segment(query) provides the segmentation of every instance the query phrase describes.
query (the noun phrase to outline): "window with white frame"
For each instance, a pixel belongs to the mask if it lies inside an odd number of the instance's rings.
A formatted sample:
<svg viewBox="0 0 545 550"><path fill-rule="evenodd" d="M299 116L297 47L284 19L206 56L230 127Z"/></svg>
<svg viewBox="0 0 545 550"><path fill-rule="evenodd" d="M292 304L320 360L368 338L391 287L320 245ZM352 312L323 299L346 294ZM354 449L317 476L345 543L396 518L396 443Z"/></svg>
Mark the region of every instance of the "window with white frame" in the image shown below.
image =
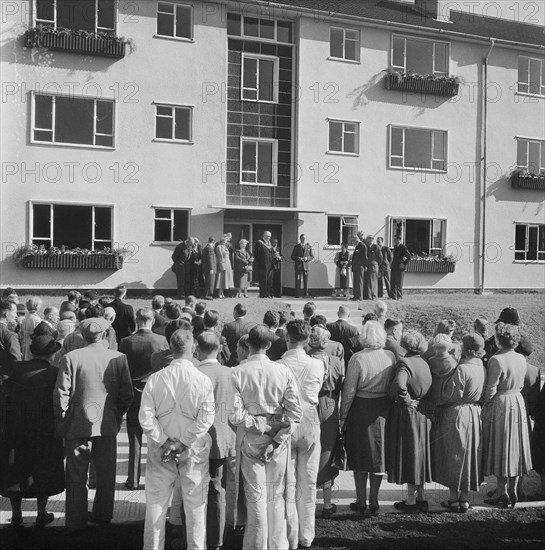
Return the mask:
<svg viewBox="0 0 545 550"><path fill-rule="evenodd" d="M264 102L277 102L278 82L278 77L277 58L266 56L260 56L244 54L242 62L242 99Z"/></svg>
<svg viewBox="0 0 545 550"><path fill-rule="evenodd" d="M100 206L72 204L32 203L30 216L31 224L31 242L37 246L44 245L47 249L51 246L60 247L64 246L69 249L78 248L84 248L92 250L98 249L111 248L113 240L112 229L113 207L109 206Z"/></svg>
<svg viewBox="0 0 545 550"><path fill-rule="evenodd" d="M156 35L161 36L191 40L193 37L193 17L192 6L169 2L158 2L157 7L157 28Z"/></svg>
<svg viewBox="0 0 545 550"><path fill-rule="evenodd" d="M515 223L515 261L545 261L545 224L535 224Z"/></svg>
<svg viewBox="0 0 545 550"><path fill-rule="evenodd" d="M34 18L36 26L43 26L76 30L84 30L90 32L97 32L114 33L116 28L116 0L34 0Z"/></svg>
<svg viewBox="0 0 545 550"><path fill-rule="evenodd" d="M389 246L394 247L393 237L399 235L402 240L412 254L421 255L442 255L443 253L446 241L446 220L442 219L421 219L413 218L390 217L389 222Z"/></svg>
<svg viewBox="0 0 545 550"><path fill-rule="evenodd" d="M33 93L32 108L32 118L31 141L38 143L69 144L114 148L114 124L115 108L113 100L92 99L69 96Z"/></svg>
<svg viewBox="0 0 545 550"><path fill-rule="evenodd" d="M338 246L344 244L348 246L352 246L356 244L358 225L358 216L327 215L327 245Z"/></svg>
<svg viewBox="0 0 545 550"><path fill-rule="evenodd" d="M528 94L543 96L545 96L545 60L543 59L520 56L518 59L518 92Z"/></svg>
<svg viewBox="0 0 545 550"><path fill-rule="evenodd" d="M359 154L359 123L356 122L329 120L329 142L328 151L351 154Z"/></svg>
<svg viewBox="0 0 545 550"><path fill-rule="evenodd" d="M274 185L276 182L276 177L275 170L277 154L277 142L274 140L253 140L245 138L241 140L241 174L240 179L241 183L250 183Z"/></svg>
<svg viewBox="0 0 545 550"><path fill-rule="evenodd" d="M242 16L230 13L227 16L227 29L228 35L236 36L240 36L262 40L288 43L292 43L292 22Z"/></svg>
<svg viewBox="0 0 545 550"><path fill-rule="evenodd" d="M448 43L416 38L398 36L394 35L392 39L391 66L394 70L405 73L405 72L423 75L433 74L434 75L449 75L449 45Z"/></svg>
<svg viewBox="0 0 545 550"><path fill-rule="evenodd" d="M523 169L529 173L534 174L545 174L545 140L539 140L524 138L517 138L517 167Z"/></svg>
<svg viewBox="0 0 545 550"><path fill-rule="evenodd" d="M154 242L174 242L187 239L189 235L190 210L186 209L166 208L154 208Z"/></svg>
<svg viewBox="0 0 545 550"><path fill-rule="evenodd" d="M337 27L330 27L330 57L333 58L354 61L360 61L360 34L358 30L348 29Z"/></svg>
<svg viewBox="0 0 545 550"><path fill-rule="evenodd" d="M390 168L400 168L441 171L446 171L447 161L447 132L439 130L390 126Z"/></svg>
<svg viewBox="0 0 545 550"><path fill-rule="evenodd" d="M156 104L156 116L155 135L156 139L175 141L191 141L192 137L192 108L185 106L162 105Z"/></svg>

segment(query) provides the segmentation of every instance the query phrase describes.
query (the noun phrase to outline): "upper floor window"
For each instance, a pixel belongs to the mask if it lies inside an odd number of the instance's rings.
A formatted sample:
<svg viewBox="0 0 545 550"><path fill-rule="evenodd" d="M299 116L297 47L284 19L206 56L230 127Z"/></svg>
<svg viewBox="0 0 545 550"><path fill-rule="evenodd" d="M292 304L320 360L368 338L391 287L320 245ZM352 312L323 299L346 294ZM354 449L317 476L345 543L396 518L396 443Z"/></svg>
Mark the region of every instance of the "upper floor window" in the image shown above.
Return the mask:
<svg viewBox="0 0 545 550"><path fill-rule="evenodd" d="M242 68L242 99L266 102L277 102L278 82L278 76L277 57L259 56L244 54Z"/></svg>
<svg viewBox="0 0 545 550"><path fill-rule="evenodd" d="M536 58L532 58L524 56L520 56L518 59L518 92L541 96L545 96L545 60Z"/></svg>
<svg viewBox="0 0 545 550"><path fill-rule="evenodd" d="M449 75L449 44L444 42L435 42L431 40L393 36L392 41L391 65L393 69L404 73L411 72L422 75Z"/></svg>
<svg viewBox="0 0 545 550"><path fill-rule="evenodd" d="M515 226L515 261L545 261L545 224L529 224L517 223Z"/></svg>
<svg viewBox="0 0 545 550"><path fill-rule="evenodd" d="M446 171L447 155L447 131L416 128L411 128L392 126L390 128L390 168L401 168L427 170Z"/></svg>
<svg viewBox="0 0 545 550"><path fill-rule="evenodd" d="M292 43L292 23L287 21L283 21L242 16L230 12L227 16L227 29L228 35L241 36L263 40L287 43Z"/></svg>
<svg viewBox="0 0 545 550"><path fill-rule="evenodd" d="M393 238L396 235L400 235L402 242L404 242L410 252L417 255L442 255L446 241L446 220L442 219L417 219L390 217L389 224L389 246L394 247Z"/></svg>
<svg viewBox="0 0 545 550"><path fill-rule="evenodd" d="M114 33L116 28L116 0L35 0L35 11L34 16L36 25L75 30L83 30L91 32L101 32Z"/></svg>
<svg viewBox="0 0 545 550"><path fill-rule="evenodd" d="M276 177L275 170L277 154L277 142L274 140L254 140L242 138L241 143L241 183L254 183L259 184L274 185Z"/></svg>
<svg viewBox="0 0 545 550"><path fill-rule="evenodd" d="M538 140L523 138L517 138L517 166L532 174L545 174L545 140Z"/></svg>
<svg viewBox="0 0 545 550"><path fill-rule="evenodd" d="M154 208L154 242L174 242L184 240L189 236L189 229L190 211L187 209L163 208Z"/></svg>
<svg viewBox="0 0 545 550"><path fill-rule="evenodd" d="M155 135L156 139L162 139L172 141L191 141L192 137L192 108L184 106L160 105L156 105L156 124Z"/></svg>
<svg viewBox="0 0 545 550"><path fill-rule="evenodd" d="M72 96L52 95L33 93L32 110L32 116L31 141L38 143L51 143L81 145L114 148L114 117L115 109L113 100L106 100L78 98Z"/></svg>
<svg viewBox="0 0 545 550"><path fill-rule="evenodd" d="M347 29L336 27L330 27L330 57L340 59L352 61L360 61L360 34L358 30Z"/></svg>
<svg viewBox="0 0 545 550"><path fill-rule="evenodd" d="M351 154L359 154L359 123L351 122L329 120L329 152L337 152Z"/></svg>
<svg viewBox="0 0 545 550"><path fill-rule="evenodd" d="M341 244L345 244L348 246L355 245L358 228L358 216L339 216L329 215L327 218L327 245L340 246Z"/></svg>
<svg viewBox="0 0 545 550"><path fill-rule="evenodd" d="M182 39L187 39L191 40L193 37L193 19L192 6L169 2L158 2L157 7L157 35Z"/></svg>
<svg viewBox="0 0 545 550"><path fill-rule="evenodd" d="M109 206L100 206L68 204L32 203L30 216L31 224L30 234L32 243L38 246L43 245L47 248L64 246L69 249L78 248L86 248L90 250L102 249L106 247L111 248L113 240L112 235L112 226L113 208Z"/></svg>

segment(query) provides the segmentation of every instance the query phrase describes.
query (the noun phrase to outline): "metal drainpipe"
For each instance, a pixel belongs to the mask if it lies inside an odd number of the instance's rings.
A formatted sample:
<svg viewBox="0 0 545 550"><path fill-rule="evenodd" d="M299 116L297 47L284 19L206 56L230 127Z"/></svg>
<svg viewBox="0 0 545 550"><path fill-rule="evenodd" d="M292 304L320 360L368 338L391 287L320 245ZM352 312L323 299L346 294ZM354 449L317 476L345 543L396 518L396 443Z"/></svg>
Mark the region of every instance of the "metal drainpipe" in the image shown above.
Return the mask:
<svg viewBox="0 0 545 550"><path fill-rule="evenodd" d="M486 260L485 256L486 244L486 212L487 172L487 127L488 105L487 85L488 83L488 61L495 44L495 39L490 38L490 47L487 54L484 59L483 96L483 120L482 124L483 140L483 167L482 218L482 238L480 258L481 262L481 276L480 293L483 294L485 289L485 270Z"/></svg>

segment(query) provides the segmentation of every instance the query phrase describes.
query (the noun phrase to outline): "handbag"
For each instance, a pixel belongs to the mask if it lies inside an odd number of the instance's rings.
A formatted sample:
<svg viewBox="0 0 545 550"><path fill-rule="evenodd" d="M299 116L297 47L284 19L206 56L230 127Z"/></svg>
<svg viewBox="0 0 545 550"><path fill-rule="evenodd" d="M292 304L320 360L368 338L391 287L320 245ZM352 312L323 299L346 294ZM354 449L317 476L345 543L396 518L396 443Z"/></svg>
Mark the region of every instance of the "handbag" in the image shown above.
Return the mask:
<svg viewBox="0 0 545 550"><path fill-rule="evenodd" d="M336 444L334 449L331 463L331 467L338 470L342 471L346 471L348 468L347 460L346 451L344 444L344 436L342 432L339 432Z"/></svg>
<svg viewBox="0 0 545 550"><path fill-rule="evenodd" d="M340 276L346 277L347 273L347 269L346 266L343 266L340 273L342 275Z"/></svg>
<svg viewBox="0 0 545 550"><path fill-rule="evenodd" d="M253 269L252 265L246 265L244 268L245 272L249 273L253 271Z"/></svg>

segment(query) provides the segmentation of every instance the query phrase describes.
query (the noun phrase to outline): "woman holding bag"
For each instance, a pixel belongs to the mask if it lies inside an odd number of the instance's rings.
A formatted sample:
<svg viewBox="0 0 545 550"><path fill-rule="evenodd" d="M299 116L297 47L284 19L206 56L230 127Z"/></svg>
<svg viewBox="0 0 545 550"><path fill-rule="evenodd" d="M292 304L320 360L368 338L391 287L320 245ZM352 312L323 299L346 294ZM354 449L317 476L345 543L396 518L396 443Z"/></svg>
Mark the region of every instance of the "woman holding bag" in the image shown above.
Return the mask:
<svg viewBox="0 0 545 550"><path fill-rule="evenodd" d="M346 243L341 243L341 250L336 255L334 261L337 267L336 272L335 285L335 289L340 289L342 292L345 298L351 285L350 276L350 269L351 265L350 258Z"/></svg>
<svg viewBox="0 0 545 550"><path fill-rule="evenodd" d="M253 270L252 265L253 259L251 255L247 250L248 241L244 239L241 239L238 244L238 248L234 254L234 286L237 290L237 298L242 298L242 293L246 299L248 296L247 291Z"/></svg>

